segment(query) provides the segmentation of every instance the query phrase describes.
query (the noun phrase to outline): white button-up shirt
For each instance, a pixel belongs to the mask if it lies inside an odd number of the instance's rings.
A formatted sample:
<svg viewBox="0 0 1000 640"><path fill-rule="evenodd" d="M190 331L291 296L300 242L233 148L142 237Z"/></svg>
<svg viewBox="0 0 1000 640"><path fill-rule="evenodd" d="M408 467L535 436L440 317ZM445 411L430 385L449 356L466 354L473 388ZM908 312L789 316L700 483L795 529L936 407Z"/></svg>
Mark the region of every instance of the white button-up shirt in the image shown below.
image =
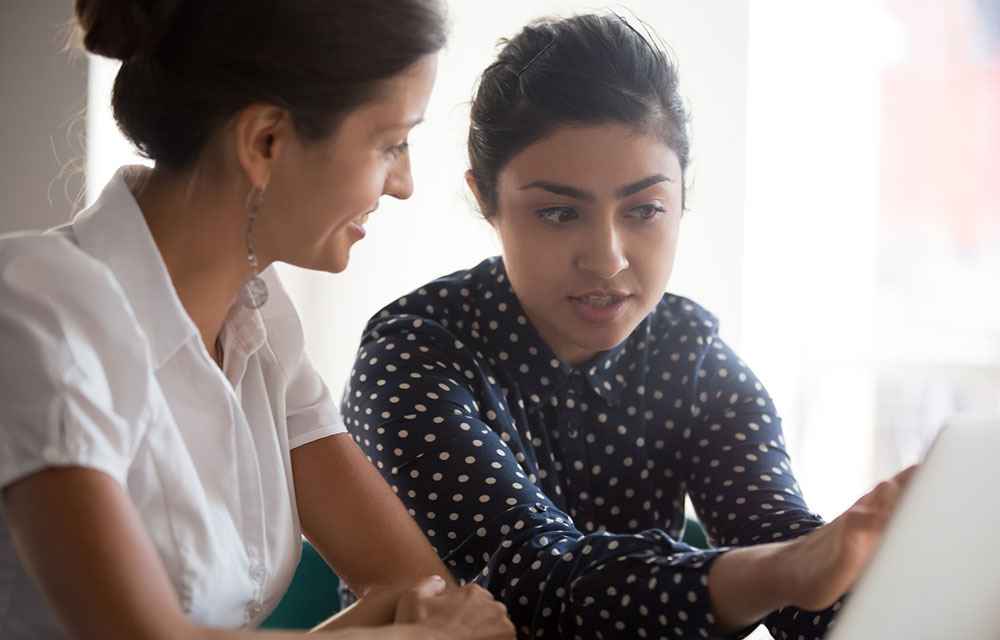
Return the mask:
<svg viewBox="0 0 1000 640"><path fill-rule="evenodd" d="M324 384L304 353L301 326L295 310L272 268L262 273L271 294L259 311L232 306L220 334L225 354L224 371L207 354L197 328L182 307L144 219L125 181L125 168L114 177L97 202L68 225L48 233L0 237L0 488L50 466L82 466L106 472L125 488L152 539L184 609L192 620L214 627L253 628L274 609L290 581L301 553L300 530L292 483L289 449L345 430ZM6 518L0 504L0 638L65 638L53 611L28 578L14 548Z"/></svg>

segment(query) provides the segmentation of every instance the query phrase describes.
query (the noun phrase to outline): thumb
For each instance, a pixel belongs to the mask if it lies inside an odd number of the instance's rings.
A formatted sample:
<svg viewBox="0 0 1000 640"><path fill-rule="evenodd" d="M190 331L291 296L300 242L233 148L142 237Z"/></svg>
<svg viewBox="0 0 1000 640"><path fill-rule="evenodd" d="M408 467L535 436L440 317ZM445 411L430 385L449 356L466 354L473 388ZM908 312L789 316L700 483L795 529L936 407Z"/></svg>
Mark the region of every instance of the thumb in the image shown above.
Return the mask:
<svg viewBox="0 0 1000 640"><path fill-rule="evenodd" d="M443 592L446 586L444 579L436 575L422 578L416 585L413 590L416 595L420 598L429 598L437 595Z"/></svg>

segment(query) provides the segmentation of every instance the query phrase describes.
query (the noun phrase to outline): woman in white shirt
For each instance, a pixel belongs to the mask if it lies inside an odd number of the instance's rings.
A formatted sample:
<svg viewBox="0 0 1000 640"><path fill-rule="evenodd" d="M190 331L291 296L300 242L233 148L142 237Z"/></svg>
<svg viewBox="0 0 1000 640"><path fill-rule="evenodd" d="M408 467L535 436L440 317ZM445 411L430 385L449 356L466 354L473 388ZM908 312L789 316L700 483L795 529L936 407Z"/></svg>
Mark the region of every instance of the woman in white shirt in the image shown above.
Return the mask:
<svg viewBox="0 0 1000 640"><path fill-rule="evenodd" d="M300 323L270 264L277 261L339 273L382 194L405 199L411 191L406 134L422 118L444 37L441 9L434 0L371 0L341 4L326 0L176 0L169 2L76 0L87 50L123 61L112 99L117 122L155 166L123 168L94 205L69 224L46 233L7 236L0 244L0 638L240 638L260 623L279 601L297 567L303 532L362 599L324 627L332 637L401 638L513 638L504 608L476 586L457 587L408 514L346 433L327 390L304 353Z"/></svg>

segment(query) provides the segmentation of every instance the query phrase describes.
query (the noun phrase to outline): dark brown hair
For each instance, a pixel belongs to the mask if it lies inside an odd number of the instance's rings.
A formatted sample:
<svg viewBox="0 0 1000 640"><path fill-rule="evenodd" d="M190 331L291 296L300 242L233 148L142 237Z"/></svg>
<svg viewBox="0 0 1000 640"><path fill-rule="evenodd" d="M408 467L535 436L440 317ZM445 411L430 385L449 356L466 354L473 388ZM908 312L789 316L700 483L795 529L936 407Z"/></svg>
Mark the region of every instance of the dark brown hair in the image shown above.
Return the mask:
<svg viewBox="0 0 1000 640"><path fill-rule="evenodd" d="M340 115L376 97L383 81L401 72L422 57L437 52L445 43L444 11L438 0L76 0L75 10L84 34L83 43L90 52L124 61L113 86L112 108L119 127L143 155L173 168L185 168L194 163L212 134L239 110L256 102L287 108L298 133L305 140L319 140L332 133Z"/></svg>
<svg viewBox="0 0 1000 640"><path fill-rule="evenodd" d="M496 215L498 174L513 156L565 124L591 124L621 122L660 136L678 156L683 172L689 161L688 111L679 93L677 67L653 36L643 36L621 16L592 14L531 24L509 40L505 40L496 61L483 72L472 106L468 146L470 169L486 218Z"/></svg>

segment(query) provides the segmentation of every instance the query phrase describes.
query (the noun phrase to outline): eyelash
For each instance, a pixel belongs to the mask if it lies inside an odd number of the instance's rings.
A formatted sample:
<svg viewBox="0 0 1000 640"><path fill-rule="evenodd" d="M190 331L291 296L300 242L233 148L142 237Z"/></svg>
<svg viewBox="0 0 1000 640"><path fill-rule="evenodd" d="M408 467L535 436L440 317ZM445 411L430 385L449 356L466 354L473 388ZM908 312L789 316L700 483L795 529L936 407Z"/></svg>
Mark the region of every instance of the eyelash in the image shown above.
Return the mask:
<svg viewBox="0 0 1000 640"><path fill-rule="evenodd" d="M394 160L402 154L407 152L409 146L408 141L404 141L400 143L389 148L387 152Z"/></svg>
<svg viewBox="0 0 1000 640"><path fill-rule="evenodd" d="M554 207L537 211L536 214L538 218L546 222L557 225L567 223L579 217L576 211L568 207ZM640 215L636 219L643 222L647 222L666 212L664 208L657 204L646 204L632 208L629 213L639 211ZM567 214L571 214L574 218L562 218ZM557 216L557 220L550 217L553 214Z"/></svg>
<svg viewBox="0 0 1000 640"><path fill-rule="evenodd" d="M646 221L651 220L661 214L666 212L664 208L657 204L648 204L644 205L641 205L632 209L632 211L640 211L644 214L648 213L651 215L640 215L639 219Z"/></svg>

